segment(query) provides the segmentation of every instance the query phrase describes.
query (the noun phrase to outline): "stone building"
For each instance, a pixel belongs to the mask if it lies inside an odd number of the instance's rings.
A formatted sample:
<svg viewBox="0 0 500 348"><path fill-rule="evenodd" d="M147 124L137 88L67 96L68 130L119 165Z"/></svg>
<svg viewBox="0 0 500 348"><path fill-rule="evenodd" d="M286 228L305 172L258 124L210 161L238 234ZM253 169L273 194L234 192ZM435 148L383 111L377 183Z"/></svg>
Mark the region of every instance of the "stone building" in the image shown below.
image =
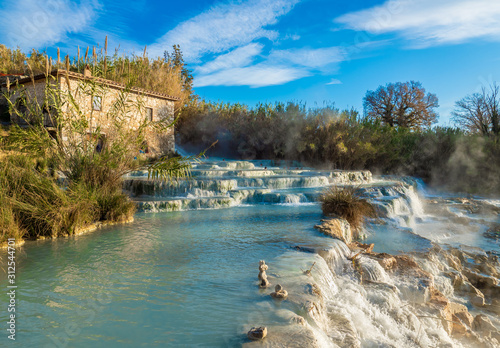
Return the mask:
<svg viewBox="0 0 500 348"><path fill-rule="evenodd" d="M90 133L98 129L105 143L106 134L114 121L111 116L116 105L117 100L125 95L128 104L138 105L127 113L127 126L134 131L146 123L146 137L145 152L151 156L161 156L175 151L174 127L152 127L156 124L170 124L174 119L174 103L179 98L139 88L128 88L123 84L109 80L91 76L90 71L86 68L84 74L58 69L52 71L49 75L41 74L30 77L23 77L14 79L16 84L10 83L11 94L10 99L26 116L22 118L14 114L10 114L10 122L25 126L29 120L29 116L23 108L23 104L28 103L23 99L35 100L43 109L44 114L43 124L50 130L56 127L55 121L50 117L51 102L47 90L56 91L63 95L71 94L80 111L87 118ZM61 103L64 112L70 114L71 103ZM7 88L7 82L0 83L3 93ZM62 141L69 135L63 132ZM5 104L5 99L1 102Z"/></svg>

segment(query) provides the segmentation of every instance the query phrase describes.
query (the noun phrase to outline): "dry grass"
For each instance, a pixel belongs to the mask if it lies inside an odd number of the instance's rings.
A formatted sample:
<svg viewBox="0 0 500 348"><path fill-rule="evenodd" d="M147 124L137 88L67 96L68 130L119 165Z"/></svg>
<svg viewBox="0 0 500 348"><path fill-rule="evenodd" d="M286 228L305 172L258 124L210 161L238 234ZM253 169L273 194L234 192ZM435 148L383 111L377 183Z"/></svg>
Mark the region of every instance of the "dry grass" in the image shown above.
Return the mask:
<svg viewBox="0 0 500 348"><path fill-rule="evenodd" d="M93 76L101 77L124 84L174 96L180 99L175 105L177 111L192 97L192 74L185 66L179 46L174 46L171 53L165 52L165 57L149 58L145 49L143 55L127 55L116 49L112 55L108 55L106 36L104 49L87 48L87 54L80 54L80 48L74 57L61 57L59 48L56 62L45 53L33 49L29 55L17 49L12 49L0 44L0 73L29 75L38 74L57 68L69 70L82 73L87 64L90 68Z"/></svg>
<svg viewBox="0 0 500 348"><path fill-rule="evenodd" d="M374 208L366 199L362 198L359 188L350 186L346 187L342 187L332 186L323 193L320 198L323 214L342 218L348 221L351 226L355 229L359 229L362 225L365 217L372 217L376 214Z"/></svg>

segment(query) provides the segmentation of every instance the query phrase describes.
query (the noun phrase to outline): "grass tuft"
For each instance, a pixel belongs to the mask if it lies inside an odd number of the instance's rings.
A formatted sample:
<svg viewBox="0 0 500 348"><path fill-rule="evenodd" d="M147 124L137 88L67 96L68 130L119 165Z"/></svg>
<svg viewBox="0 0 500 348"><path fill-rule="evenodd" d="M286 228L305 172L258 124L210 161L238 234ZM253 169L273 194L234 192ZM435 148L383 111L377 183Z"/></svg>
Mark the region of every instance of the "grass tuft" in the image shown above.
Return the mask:
<svg viewBox="0 0 500 348"><path fill-rule="evenodd" d="M323 214L329 216L334 216L342 218L348 221L351 226L355 229L359 229L362 225L365 217L371 217L375 216L375 209L366 199L362 198L359 188L349 186L343 187L332 186L323 192L320 198Z"/></svg>

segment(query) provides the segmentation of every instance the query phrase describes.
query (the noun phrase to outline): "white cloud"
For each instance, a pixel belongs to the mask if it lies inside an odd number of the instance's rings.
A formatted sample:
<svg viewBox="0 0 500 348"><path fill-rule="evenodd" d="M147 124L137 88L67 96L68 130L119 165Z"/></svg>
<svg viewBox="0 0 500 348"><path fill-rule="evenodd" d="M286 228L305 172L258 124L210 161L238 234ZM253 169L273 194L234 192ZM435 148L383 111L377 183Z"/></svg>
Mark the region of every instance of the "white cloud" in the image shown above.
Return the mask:
<svg viewBox="0 0 500 348"><path fill-rule="evenodd" d="M254 88L282 84L310 75L308 71L291 67L273 66L261 63L256 65L248 67L226 69L212 74L196 77L194 82L195 87L214 86L249 86Z"/></svg>
<svg viewBox="0 0 500 348"><path fill-rule="evenodd" d="M282 84L308 76L312 75L314 70L324 68L334 63L339 63L342 59L341 50L337 47L320 48L314 49L310 48L281 50L274 50L259 63L249 66L253 61L255 56L261 53L263 46L259 44L249 44L222 55L210 62L195 69L196 76L195 81L195 87L222 85L227 86L234 86L247 85L253 87L259 87Z"/></svg>
<svg viewBox="0 0 500 348"><path fill-rule="evenodd" d="M227 54L219 55L216 59L196 68L196 73L205 74L211 73L218 70L233 68L238 67L243 67L251 64L255 56L259 55L263 49L263 45L256 43L252 43L238 48L237 48Z"/></svg>
<svg viewBox="0 0 500 348"><path fill-rule="evenodd" d="M174 44L179 44L187 63L194 64L195 87L212 86L242 86L259 87L283 84L310 75L316 70L342 61L342 52L338 47L293 49L285 50L272 50L267 55L263 54L264 44L256 41L265 38L277 40L279 33L268 27L277 23L280 17L288 13L300 0L250 0L246 1L237 1L216 5L204 12L179 24L147 49L154 56ZM217 57L211 61L200 63L214 53ZM294 35L291 39L296 40L301 37Z"/></svg>
<svg viewBox="0 0 500 348"><path fill-rule="evenodd" d="M328 85L335 85L342 84L342 81L338 80L339 79L332 78L330 82L325 84Z"/></svg>
<svg viewBox="0 0 500 348"><path fill-rule="evenodd" d="M231 2L213 6L208 10L178 25L167 33L150 47L150 52L160 54L166 49L170 49L173 44L179 44L187 61L196 61L203 55L209 53L220 53L235 47L245 45L259 38L266 38L273 39L277 37L277 32L264 28L270 25L276 24L279 17L288 13L300 0L250 0L245 2Z"/></svg>
<svg viewBox="0 0 500 348"><path fill-rule="evenodd" d="M24 50L32 48L43 48L65 40L68 33L77 33L82 31L89 26L99 4L95 1L91 0L75 3L68 0L50 0L46 1L34 0L12 0L3 4L0 13L0 18L2 18L2 24L0 27L0 36L4 38L4 43L9 46L13 47L18 46Z"/></svg>
<svg viewBox="0 0 500 348"><path fill-rule="evenodd" d="M376 34L396 32L412 42L415 47L422 47L450 43L458 43L477 38L493 39L498 40L500 36L500 1L494 0L388 0L383 5L343 15L334 20L350 29L365 31Z"/></svg>

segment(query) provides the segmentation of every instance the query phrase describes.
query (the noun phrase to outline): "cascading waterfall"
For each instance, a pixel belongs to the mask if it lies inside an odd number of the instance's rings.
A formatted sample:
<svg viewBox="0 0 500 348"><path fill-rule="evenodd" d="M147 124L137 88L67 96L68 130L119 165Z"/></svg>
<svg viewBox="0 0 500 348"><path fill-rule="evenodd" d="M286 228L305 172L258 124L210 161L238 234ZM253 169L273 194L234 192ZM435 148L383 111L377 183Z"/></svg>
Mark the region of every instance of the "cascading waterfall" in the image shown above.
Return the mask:
<svg viewBox="0 0 500 348"><path fill-rule="evenodd" d="M442 322L423 305L429 300L429 291L422 288L420 279L396 276L388 273L376 259L362 255L353 262L353 254L346 244L338 240L333 240L328 248L318 248L314 254L286 255L282 257L293 265L313 266L310 276L286 272L286 288L293 294L286 304L275 308L267 306L267 310L275 311L276 316L285 318L289 325L269 328L282 336L276 335L270 345L288 345L287 337L295 330L307 346L330 347L366 347L381 346L406 347L463 346L443 328ZM261 169L252 164L247 165L240 163L233 165L226 163L206 165L203 170L195 174L193 187L206 187L208 191L188 189L187 198L191 199L191 204L181 204L178 209L213 208L243 204L298 204L315 202L324 188L336 184L363 185L360 190L376 206L385 223L396 228L409 228L413 233L418 232L417 224L427 217L417 189L422 187L422 183L409 180L372 182L368 174L315 171L303 169L293 171L272 167ZM439 273L440 265L432 273L437 287L445 295L457 301L462 301L454 292L450 280ZM159 186L159 197L165 196ZM216 180L225 185L215 185ZM223 205L218 200L227 200ZM225 167L232 171L220 170ZM309 259L306 265L303 258ZM204 205L198 202L209 202Z"/></svg>
<svg viewBox="0 0 500 348"><path fill-rule="evenodd" d="M160 181L147 180L147 172L134 172L124 181L124 188L138 202L139 210L151 212L229 207L242 204L299 204L315 202L324 188L336 184L346 184L357 185L372 182L371 173L366 171L317 171L306 168L297 163L293 163L296 167L276 167L272 161L209 161L193 165L192 178L173 183L167 183Z"/></svg>
<svg viewBox="0 0 500 348"><path fill-rule="evenodd" d="M461 343L453 339L442 327L441 322L422 310L416 310L403 293L406 284L398 284L376 261L362 256L361 265L369 284L363 284L355 277L351 261L347 258L351 253L348 247L343 242L335 240L330 247L315 254L289 252L273 262L281 278L271 278L271 282L279 281L285 283L288 290L295 295L279 305L267 307L267 311L276 311L276 316L285 316L289 323L289 328L286 332L276 326L270 326L269 330L277 333L267 342L268 346L286 346L290 345L320 347L424 347L446 346L463 347ZM293 272L290 264L306 267L314 263L310 276ZM304 322L289 319L302 316Z"/></svg>
<svg viewBox="0 0 500 348"><path fill-rule="evenodd" d="M365 194L372 199L369 200L378 208L379 215L393 221L396 225L413 228L415 224L416 219L421 219L425 215L422 203L414 186L407 183L397 182L395 183L385 183L379 186L363 188Z"/></svg>

